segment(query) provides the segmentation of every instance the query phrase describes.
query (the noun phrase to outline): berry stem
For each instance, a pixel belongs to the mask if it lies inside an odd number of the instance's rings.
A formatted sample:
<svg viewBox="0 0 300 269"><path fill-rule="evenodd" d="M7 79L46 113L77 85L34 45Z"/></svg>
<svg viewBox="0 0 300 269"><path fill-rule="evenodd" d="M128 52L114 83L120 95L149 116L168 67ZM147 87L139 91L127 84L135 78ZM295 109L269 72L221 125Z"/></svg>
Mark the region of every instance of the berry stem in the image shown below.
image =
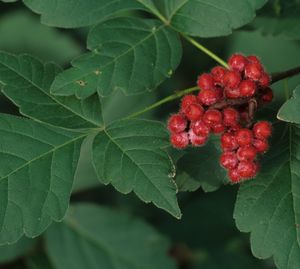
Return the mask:
<svg viewBox="0 0 300 269"><path fill-rule="evenodd" d="M279 81L287 78L292 77L296 75L300 74L300 65L299 67L293 68L283 72L280 72L272 74L272 84L273 84Z"/></svg>
<svg viewBox="0 0 300 269"><path fill-rule="evenodd" d="M166 97L155 103L149 106L142 110L136 112L126 117L126 119L133 118L143 114L151 110L164 104L174 100L180 98L185 95L195 91L197 91L200 89L196 86L194 87L189 88L179 91L178 91L171 95Z"/></svg>
<svg viewBox="0 0 300 269"><path fill-rule="evenodd" d="M182 35L183 37L193 45L209 56L217 62L223 66L228 69L229 68L228 64L214 53L202 45L194 39L190 37L183 34Z"/></svg>

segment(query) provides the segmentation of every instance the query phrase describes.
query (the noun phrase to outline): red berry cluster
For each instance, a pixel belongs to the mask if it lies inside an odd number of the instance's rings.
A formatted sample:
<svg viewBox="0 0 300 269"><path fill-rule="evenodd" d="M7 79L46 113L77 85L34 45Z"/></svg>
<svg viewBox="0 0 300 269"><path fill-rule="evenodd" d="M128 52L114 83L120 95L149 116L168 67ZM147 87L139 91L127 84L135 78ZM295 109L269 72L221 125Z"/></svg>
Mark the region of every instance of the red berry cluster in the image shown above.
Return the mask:
<svg viewBox="0 0 300 269"><path fill-rule="evenodd" d="M256 123L251 129L250 100L255 100L256 104L261 105L272 101L273 95L270 85L270 77L265 71L257 56L250 56L246 57L240 54L234 54L228 61L229 69L219 66L214 67L211 72L200 75L198 79L198 85L200 90L197 96L192 94L183 96L179 113L171 116L168 122L168 128L170 132L170 141L175 148L182 149L186 147L190 144L193 146L201 146L205 144L211 133L216 134L221 134L221 147L223 151L220 160L221 165L228 170L228 177L234 183L254 177L258 171L257 154L266 152L269 146L267 140L271 134L271 124L264 121ZM233 100L242 100L235 104Z"/></svg>

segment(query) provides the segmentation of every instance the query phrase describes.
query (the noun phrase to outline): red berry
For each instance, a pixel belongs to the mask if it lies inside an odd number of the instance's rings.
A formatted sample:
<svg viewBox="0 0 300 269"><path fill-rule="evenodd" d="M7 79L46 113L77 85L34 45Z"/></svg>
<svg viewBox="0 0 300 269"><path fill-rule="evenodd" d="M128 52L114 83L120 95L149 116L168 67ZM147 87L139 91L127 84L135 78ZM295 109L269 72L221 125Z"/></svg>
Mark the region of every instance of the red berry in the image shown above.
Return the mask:
<svg viewBox="0 0 300 269"><path fill-rule="evenodd" d="M224 68L220 66L218 66L214 67L211 71L211 75L212 75L215 82L222 85L223 84L223 80L225 73L226 75L227 70Z"/></svg>
<svg viewBox="0 0 300 269"><path fill-rule="evenodd" d="M234 134L230 132L225 132L221 137L221 146L222 150L227 151L232 151L238 148L238 144L237 142Z"/></svg>
<svg viewBox="0 0 300 269"><path fill-rule="evenodd" d="M223 111L223 122L225 126L236 126L238 124L239 118L239 114L237 110L233 108L225 108Z"/></svg>
<svg viewBox="0 0 300 269"><path fill-rule="evenodd" d="M256 148L255 147L251 145L247 145L247 146L240 147L237 152L237 156L240 161L252 161L256 158L257 152Z"/></svg>
<svg viewBox="0 0 300 269"><path fill-rule="evenodd" d="M198 81L198 85L200 89L204 90L208 90L213 88L215 84L214 80L212 76L212 75L205 73L200 76L199 75Z"/></svg>
<svg viewBox="0 0 300 269"><path fill-rule="evenodd" d="M199 121L194 122L191 124L191 128L196 135L208 136L210 132L210 127L205 124L202 120L197 120Z"/></svg>
<svg viewBox="0 0 300 269"><path fill-rule="evenodd" d="M265 72L263 73L262 74L259 80L260 87L261 86L265 88L269 86L270 84L270 80L271 82L270 76L266 73Z"/></svg>
<svg viewBox="0 0 300 269"><path fill-rule="evenodd" d="M181 133L175 133L171 134L170 140L173 147L180 149L182 149L188 146L189 142L188 132L183 132Z"/></svg>
<svg viewBox="0 0 300 269"><path fill-rule="evenodd" d="M218 100L218 95L217 91L213 88L210 89L202 90L201 89L198 95L198 100L199 100L201 104L209 106L210 105L215 104Z"/></svg>
<svg viewBox="0 0 300 269"><path fill-rule="evenodd" d="M244 179L252 178L256 175L257 171L257 167L255 163L252 161L241 161L238 165L237 170L238 174Z"/></svg>
<svg viewBox="0 0 300 269"><path fill-rule="evenodd" d="M247 64L245 68L245 76L250 79L256 81L257 81L261 78L263 71L263 69L260 63L252 63L254 62Z"/></svg>
<svg viewBox="0 0 300 269"><path fill-rule="evenodd" d="M221 155L220 159L220 163L224 168L228 169L232 169L236 168L238 164L238 160L236 154L233 152L225 152Z"/></svg>
<svg viewBox="0 0 300 269"><path fill-rule="evenodd" d="M168 128L170 132L178 133L182 132L186 129L187 125L187 121L182 115L178 114L173 114L169 119L168 124Z"/></svg>
<svg viewBox="0 0 300 269"><path fill-rule="evenodd" d="M214 125L221 124L222 122L222 113L219 111L215 109L209 109L204 113L203 118L204 123L210 127L213 127Z"/></svg>
<svg viewBox="0 0 300 269"><path fill-rule="evenodd" d="M245 67L248 62L245 56L244 56L240 54L235 54L231 56L228 61L230 68L236 70L240 72L242 72L243 71Z"/></svg>
<svg viewBox="0 0 300 269"><path fill-rule="evenodd" d="M219 87L216 87L215 92L216 90L217 98L218 102L219 101L223 99L224 97L224 93L223 88Z"/></svg>
<svg viewBox="0 0 300 269"><path fill-rule="evenodd" d="M253 138L253 134L251 130L245 128L238 130L236 133L236 139L237 143L241 146L244 146L252 144Z"/></svg>
<svg viewBox="0 0 300 269"><path fill-rule="evenodd" d="M238 87L241 81L241 74L236 71L229 71L225 74L224 79L224 85L228 87L233 89Z"/></svg>
<svg viewBox="0 0 300 269"><path fill-rule="evenodd" d="M194 95L186 95L182 98L181 103L181 110L184 114L186 110L191 104L199 103L198 102L197 97Z"/></svg>
<svg viewBox="0 0 300 269"><path fill-rule="evenodd" d="M240 175L239 174L237 169L230 169L228 173L228 176L231 182L234 183L239 183L241 180L242 179Z"/></svg>
<svg viewBox="0 0 300 269"><path fill-rule="evenodd" d="M273 93L272 89L268 88L267 87L264 91L264 93L261 98L264 103L270 103L273 99Z"/></svg>
<svg viewBox="0 0 300 269"><path fill-rule="evenodd" d="M253 81L249 80L245 80L241 82L239 86L240 96L243 97L250 97L254 95L256 91L256 85Z"/></svg>
<svg viewBox="0 0 300 269"><path fill-rule="evenodd" d="M234 88L236 89L228 88L229 87L225 88L224 92L227 98L232 99L240 98L241 96L240 97L240 92L239 88Z"/></svg>
<svg viewBox="0 0 300 269"><path fill-rule="evenodd" d="M225 131L225 127L224 124L215 124L217 125L213 125L212 128L212 132L215 134L220 134L224 132Z"/></svg>
<svg viewBox="0 0 300 269"><path fill-rule="evenodd" d="M266 121L263 121L256 123L253 128L253 132L255 137L259 139L264 139L270 137L272 132L272 127L270 123Z"/></svg>
<svg viewBox="0 0 300 269"><path fill-rule="evenodd" d="M186 108L185 113L186 117L191 121L195 121L200 120L204 113L204 110L202 106L198 104L192 104Z"/></svg>
<svg viewBox="0 0 300 269"><path fill-rule="evenodd" d="M264 153L268 150L269 146L268 141L264 139L255 139L254 138L253 145L256 149L258 153Z"/></svg>
<svg viewBox="0 0 300 269"><path fill-rule="evenodd" d="M256 63L260 64L260 61L258 57L253 55L251 55L247 57L248 58L246 59L252 63Z"/></svg>
<svg viewBox="0 0 300 269"><path fill-rule="evenodd" d="M192 145L197 146L201 146L205 144L208 138L208 136L204 135L196 135L193 131L193 129L190 129L189 134L189 139Z"/></svg>

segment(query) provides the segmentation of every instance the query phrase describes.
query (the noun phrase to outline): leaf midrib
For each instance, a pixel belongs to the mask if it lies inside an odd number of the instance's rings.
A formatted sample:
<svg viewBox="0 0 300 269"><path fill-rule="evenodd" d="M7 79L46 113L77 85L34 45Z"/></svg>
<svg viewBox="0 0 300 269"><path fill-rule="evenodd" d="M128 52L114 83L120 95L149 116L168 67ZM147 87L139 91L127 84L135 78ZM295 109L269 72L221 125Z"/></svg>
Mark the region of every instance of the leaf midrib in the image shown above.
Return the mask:
<svg viewBox="0 0 300 269"><path fill-rule="evenodd" d="M6 175L1 178L0 177L0 182L3 180L7 179L12 175L29 165L34 162L45 157L46 156L70 144L87 136L89 134L84 134L80 136L79 136L64 143L56 147L54 147L50 150L43 153L44 154L39 155L32 159L26 162Z"/></svg>

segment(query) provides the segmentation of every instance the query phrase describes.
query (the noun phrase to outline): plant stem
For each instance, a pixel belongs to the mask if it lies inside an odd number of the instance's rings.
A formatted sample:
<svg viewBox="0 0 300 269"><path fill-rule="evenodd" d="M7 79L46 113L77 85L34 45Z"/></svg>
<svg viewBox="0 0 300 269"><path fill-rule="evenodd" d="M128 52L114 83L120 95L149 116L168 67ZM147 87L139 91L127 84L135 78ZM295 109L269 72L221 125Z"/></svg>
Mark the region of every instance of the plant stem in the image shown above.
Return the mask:
<svg viewBox="0 0 300 269"><path fill-rule="evenodd" d="M287 78L292 77L296 75L300 74L300 66L292 69L290 69L289 70L282 72L280 72L272 74L272 84L273 84L279 81Z"/></svg>
<svg viewBox="0 0 300 269"><path fill-rule="evenodd" d="M229 67L227 63L211 51L202 45L194 39L188 36L182 34L183 37L196 47L202 51L213 59L217 62L223 66L228 69Z"/></svg>
<svg viewBox="0 0 300 269"><path fill-rule="evenodd" d="M142 110L136 112L132 114L125 118L127 119L131 118L136 117L149 111L166 103L172 101L181 97L192 92L199 90L200 89L196 86L194 87L188 88L177 92L165 98L164 98L157 102L149 106Z"/></svg>

